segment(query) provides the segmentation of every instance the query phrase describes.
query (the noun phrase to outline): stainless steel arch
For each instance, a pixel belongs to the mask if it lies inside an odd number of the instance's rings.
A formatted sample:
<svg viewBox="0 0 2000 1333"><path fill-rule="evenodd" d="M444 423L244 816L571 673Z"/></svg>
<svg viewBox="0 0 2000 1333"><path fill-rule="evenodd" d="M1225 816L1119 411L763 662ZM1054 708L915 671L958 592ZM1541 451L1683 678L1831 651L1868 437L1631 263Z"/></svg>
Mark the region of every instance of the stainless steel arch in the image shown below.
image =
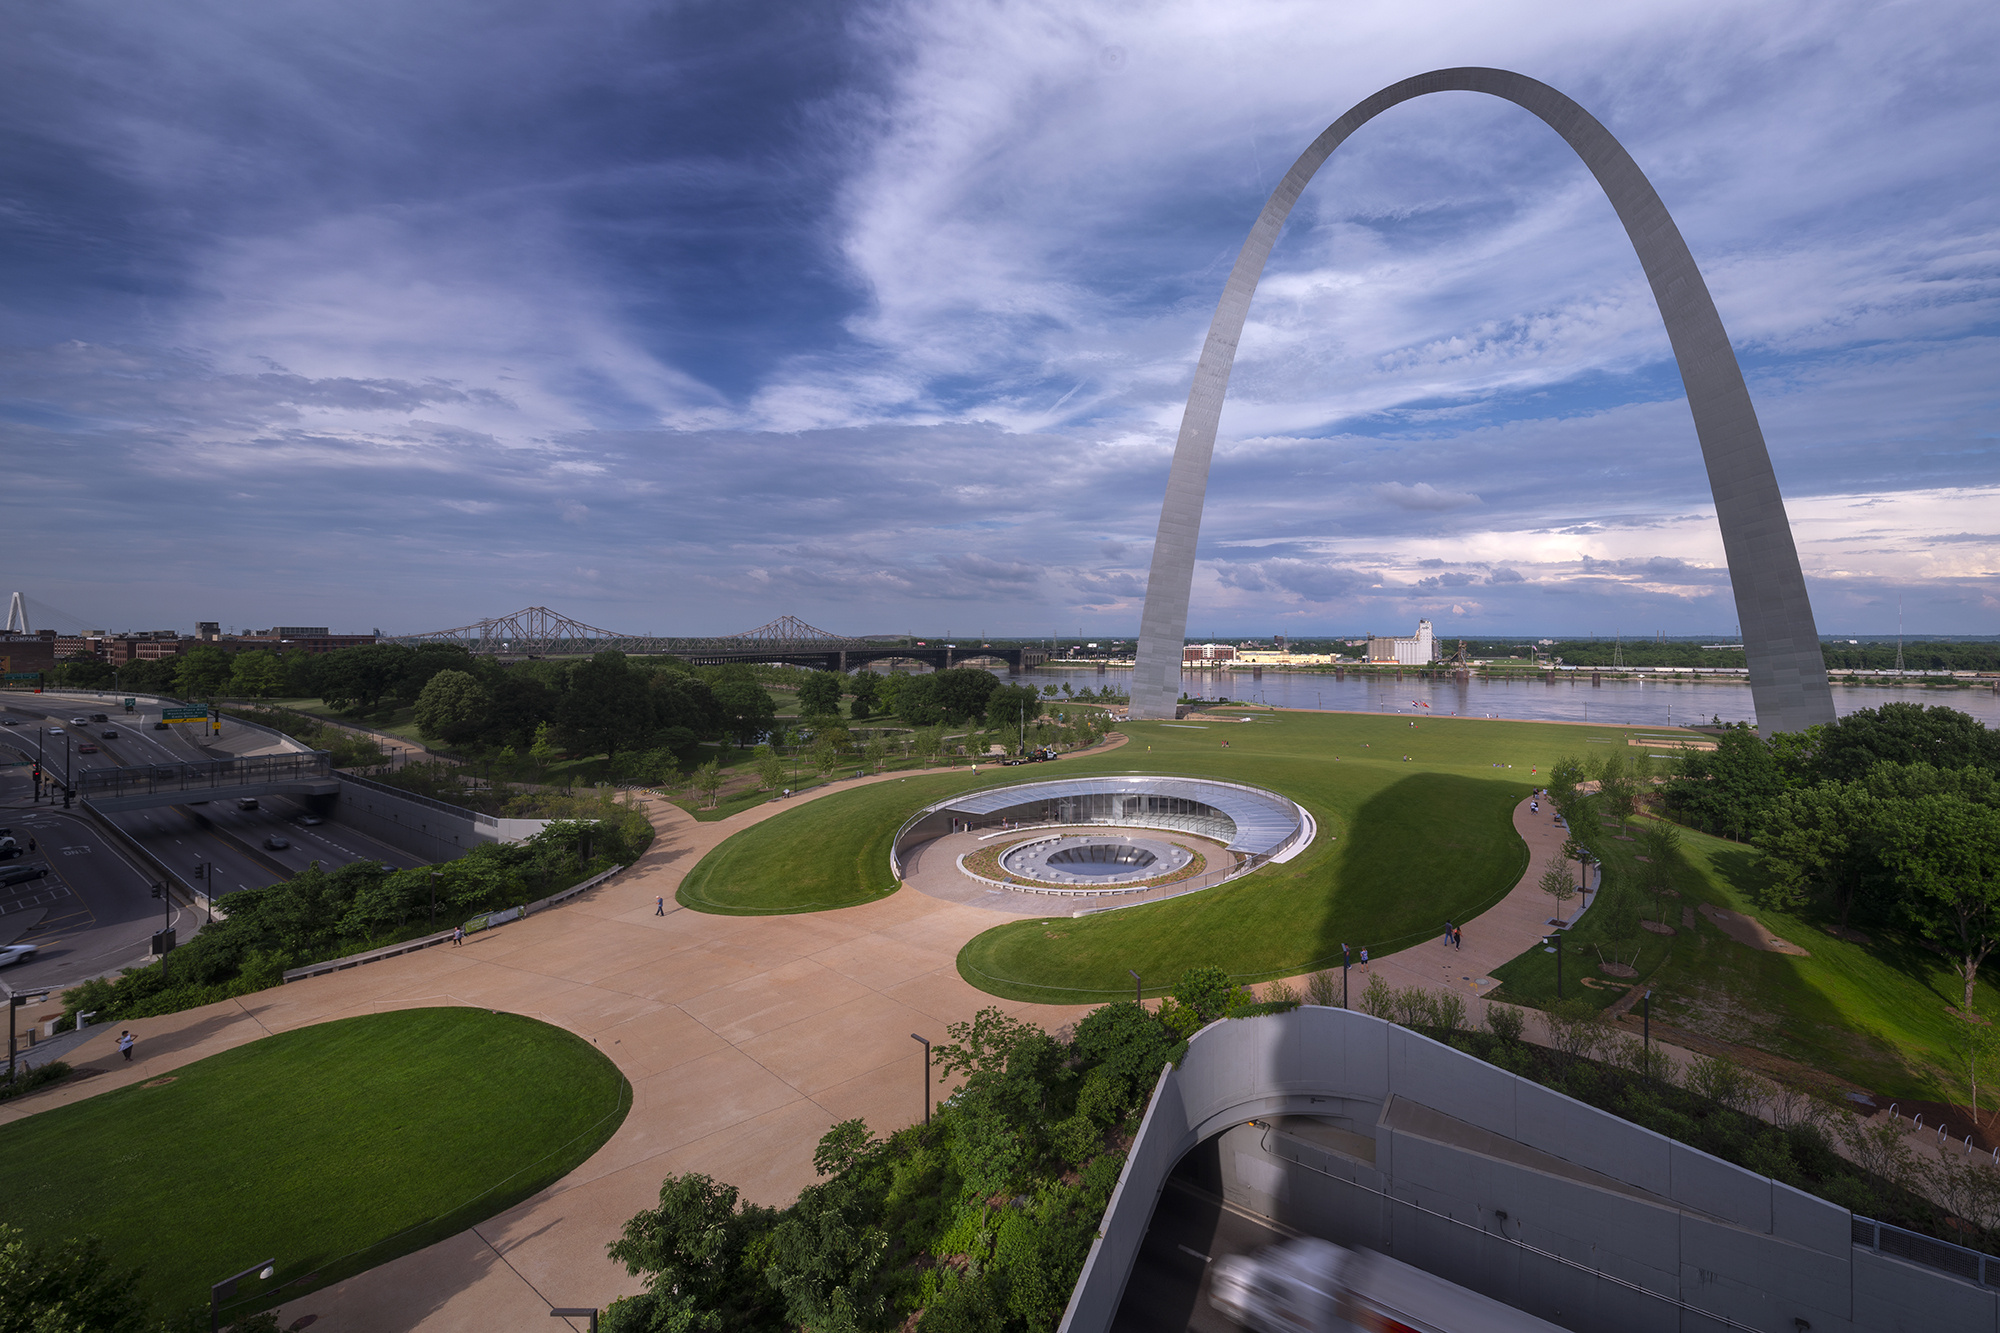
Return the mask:
<svg viewBox="0 0 2000 1333"><path fill-rule="evenodd" d="M1709 477L1733 588L1760 730L1767 734L1834 720L1818 636L1784 505L1746 384L1703 279L1675 224L1644 174L1608 130L1575 102L1542 82L1509 71L1473 67L1432 71L1392 85L1356 105L1333 124L1298 158L1266 203L1229 277L1201 354L1181 426L1153 554L1131 697L1133 717L1171 717L1180 692L1181 661L1201 513L1219 418L1241 331L1260 275L1287 216L1316 171L1355 130L1388 108L1431 92L1470 91L1501 97L1535 114L1563 137L1602 187L1632 241L1656 299L1681 373Z"/></svg>

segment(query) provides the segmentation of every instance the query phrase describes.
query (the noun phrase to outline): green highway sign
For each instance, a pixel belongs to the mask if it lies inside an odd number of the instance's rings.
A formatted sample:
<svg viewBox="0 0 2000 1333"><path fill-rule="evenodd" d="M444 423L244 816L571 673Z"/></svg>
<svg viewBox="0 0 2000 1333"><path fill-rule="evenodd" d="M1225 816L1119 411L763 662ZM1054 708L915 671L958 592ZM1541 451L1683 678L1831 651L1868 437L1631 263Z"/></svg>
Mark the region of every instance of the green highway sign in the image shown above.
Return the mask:
<svg viewBox="0 0 2000 1333"><path fill-rule="evenodd" d="M128 709L134 707L137 699L128 697L123 700L124 706Z"/></svg>
<svg viewBox="0 0 2000 1333"><path fill-rule="evenodd" d="M41 673L37 672L9 672L5 674L6 681L32 681L40 679Z"/></svg>
<svg viewBox="0 0 2000 1333"><path fill-rule="evenodd" d="M163 710L162 720L169 722L194 721L206 720L208 713L208 709L196 707L197 708L167 708Z"/></svg>

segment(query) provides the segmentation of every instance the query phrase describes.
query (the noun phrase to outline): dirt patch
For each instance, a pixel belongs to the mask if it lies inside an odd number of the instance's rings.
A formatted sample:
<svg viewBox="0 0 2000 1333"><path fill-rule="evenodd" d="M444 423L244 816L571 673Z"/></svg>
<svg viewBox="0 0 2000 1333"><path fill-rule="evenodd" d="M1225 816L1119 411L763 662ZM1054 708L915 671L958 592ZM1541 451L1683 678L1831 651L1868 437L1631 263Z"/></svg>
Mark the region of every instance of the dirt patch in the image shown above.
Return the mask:
<svg viewBox="0 0 2000 1333"><path fill-rule="evenodd" d="M1815 1088L1840 1096L1850 1091L1865 1091L1846 1081L1834 1077L1814 1067L1757 1048L1712 1038L1666 1022L1656 1013L1650 1022L1655 1039L1704 1055L1726 1057L1781 1084L1798 1087ZM1628 1010L1618 1015L1616 1021L1627 1032L1638 1032L1644 1023L1641 1016Z"/></svg>
<svg viewBox="0 0 2000 1333"><path fill-rule="evenodd" d="M1600 963L1598 967L1600 971L1610 976L1627 979L1636 978L1638 974L1636 968L1620 963Z"/></svg>
<svg viewBox="0 0 2000 1333"><path fill-rule="evenodd" d="M1934 1139L1958 1153L1963 1153L1965 1137L1970 1133L1973 1151L1991 1153L2000 1143L2000 1113L1990 1109L1979 1116L1976 1128L1972 1109L1966 1106L1939 1102L1899 1100L1894 1103L1883 1103L1884 1111L1891 1104L1895 1105L1897 1119L1909 1124L1918 1116L1928 1139ZM1943 1139L1937 1140L1936 1130L1941 1127L1945 1130Z"/></svg>
<svg viewBox="0 0 2000 1333"><path fill-rule="evenodd" d="M153 1088L165 1086L177 1081L177 1076L163 1076L143 1083L142 1087Z"/></svg>
<svg viewBox="0 0 2000 1333"><path fill-rule="evenodd" d="M1809 951L1773 935L1755 919L1744 914L1702 903L1700 913L1738 942L1754 949L1797 956L1809 956Z"/></svg>
<svg viewBox="0 0 2000 1333"><path fill-rule="evenodd" d="M1639 924L1645 929L1657 934L1671 936L1677 933L1673 926L1660 922L1641 920Z"/></svg>

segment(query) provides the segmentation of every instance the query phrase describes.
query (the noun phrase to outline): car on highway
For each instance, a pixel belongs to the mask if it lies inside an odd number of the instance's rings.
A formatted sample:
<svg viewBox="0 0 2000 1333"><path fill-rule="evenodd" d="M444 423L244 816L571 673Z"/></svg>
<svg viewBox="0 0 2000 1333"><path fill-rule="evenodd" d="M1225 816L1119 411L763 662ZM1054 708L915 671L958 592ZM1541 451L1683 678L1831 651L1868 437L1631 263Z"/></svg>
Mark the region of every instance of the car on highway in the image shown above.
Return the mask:
<svg viewBox="0 0 2000 1333"><path fill-rule="evenodd" d="M317 826L324 822L322 817L308 813L302 814L296 819L298 823L305 826Z"/></svg>
<svg viewBox="0 0 2000 1333"><path fill-rule="evenodd" d="M0 726L6 726L10 727L19 725L18 720L10 717L0 717Z"/></svg>
<svg viewBox="0 0 2000 1333"><path fill-rule="evenodd" d="M37 946L30 944L17 944L0 946L0 967L25 961L34 957L37 951Z"/></svg>
<svg viewBox="0 0 2000 1333"><path fill-rule="evenodd" d="M266 837L263 842L263 846L269 850L287 850L291 845L288 839L280 835L273 834Z"/></svg>
<svg viewBox="0 0 2000 1333"><path fill-rule="evenodd" d="M118 739L118 733L115 729L107 728L100 733L100 739L113 740Z"/></svg>
<svg viewBox="0 0 2000 1333"><path fill-rule="evenodd" d="M159 720L152 724L152 729L158 731L165 731L170 730L169 724L163 720Z"/></svg>
<svg viewBox="0 0 2000 1333"><path fill-rule="evenodd" d="M52 726L47 729L47 734L52 735L64 735L63 727Z"/></svg>
<svg viewBox="0 0 2000 1333"><path fill-rule="evenodd" d="M91 716L91 722L102 723L109 721L108 715L104 713L93 713Z"/></svg>
<svg viewBox="0 0 2000 1333"><path fill-rule="evenodd" d="M85 742L77 746L77 754L95 754L100 752L99 747L93 743Z"/></svg>
<svg viewBox="0 0 2000 1333"><path fill-rule="evenodd" d="M70 719L71 725L81 727L87 726L89 720L81 715Z"/></svg>
<svg viewBox="0 0 2000 1333"><path fill-rule="evenodd" d="M255 810L259 808L259 801L257 797L251 796L238 798L236 803L239 810Z"/></svg>
<svg viewBox="0 0 2000 1333"><path fill-rule="evenodd" d="M7 887L43 879L48 875L48 867L45 863L28 866L15 866L0 871L0 887Z"/></svg>

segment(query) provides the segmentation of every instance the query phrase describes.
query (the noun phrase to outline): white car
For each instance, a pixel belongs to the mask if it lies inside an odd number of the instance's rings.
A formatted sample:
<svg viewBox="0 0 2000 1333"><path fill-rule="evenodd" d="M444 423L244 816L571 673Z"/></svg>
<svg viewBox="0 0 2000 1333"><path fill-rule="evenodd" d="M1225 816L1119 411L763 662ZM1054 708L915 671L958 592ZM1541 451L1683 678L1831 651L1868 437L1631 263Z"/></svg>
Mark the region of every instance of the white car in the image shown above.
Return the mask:
<svg viewBox="0 0 2000 1333"><path fill-rule="evenodd" d="M75 717L70 720L71 725L79 727L83 727L88 725L88 719L83 717Z"/></svg>
<svg viewBox="0 0 2000 1333"><path fill-rule="evenodd" d="M25 944L13 944L0 947L0 967L24 961L34 957L37 951L37 946Z"/></svg>
<svg viewBox="0 0 2000 1333"><path fill-rule="evenodd" d="M47 734L52 735L64 735L63 727L52 726L47 729Z"/></svg>

